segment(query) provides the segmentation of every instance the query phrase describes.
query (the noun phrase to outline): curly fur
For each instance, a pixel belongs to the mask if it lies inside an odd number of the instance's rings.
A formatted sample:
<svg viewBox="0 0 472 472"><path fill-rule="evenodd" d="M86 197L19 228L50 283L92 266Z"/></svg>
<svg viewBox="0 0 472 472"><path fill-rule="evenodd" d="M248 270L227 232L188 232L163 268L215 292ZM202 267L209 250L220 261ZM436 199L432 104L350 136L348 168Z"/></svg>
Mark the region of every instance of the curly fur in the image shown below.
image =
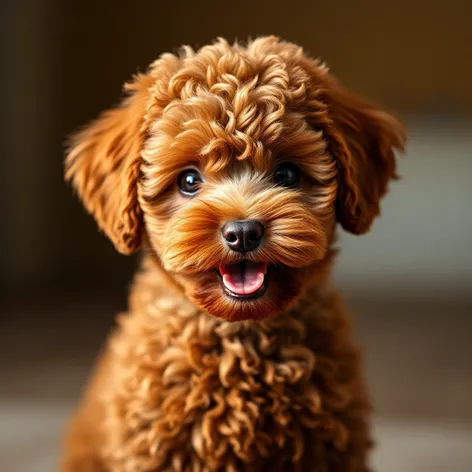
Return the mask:
<svg viewBox="0 0 472 472"><path fill-rule="evenodd" d="M66 164L66 177L71 180L89 210L120 252L127 254L142 247L145 257L130 294L129 313L120 317L84 401L71 426L62 472L134 471L235 471L282 470L367 472L369 405L362 378L359 353L352 341L345 309L329 282L336 222L355 234L366 232L379 212L379 202L395 172L394 148L401 150L405 139L402 126L390 115L346 91L333 79L325 65L304 55L302 48L269 36L250 42L245 46L220 40L195 52L186 46L179 55L165 54L127 86L128 96L121 107L107 112L73 139ZM268 264L270 284L263 298L238 302L223 294L216 269L243 259L223 245L219 234L223 222L234 219L256 219L264 222L265 234L261 248L243 257ZM278 162L295 162L304 176L298 189L275 187L270 178ZM178 193L175 182L182 169L197 168L206 179L196 198L188 199Z"/></svg>

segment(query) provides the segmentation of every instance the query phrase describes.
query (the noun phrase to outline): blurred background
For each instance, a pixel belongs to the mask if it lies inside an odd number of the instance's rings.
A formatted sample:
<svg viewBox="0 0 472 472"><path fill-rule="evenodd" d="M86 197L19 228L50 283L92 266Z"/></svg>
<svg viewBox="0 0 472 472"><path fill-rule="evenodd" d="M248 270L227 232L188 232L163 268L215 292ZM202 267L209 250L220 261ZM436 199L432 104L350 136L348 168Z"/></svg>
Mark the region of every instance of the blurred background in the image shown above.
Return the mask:
<svg viewBox="0 0 472 472"><path fill-rule="evenodd" d="M231 39L274 33L304 46L312 55L321 57L347 86L396 113L407 123L410 138L406 155L400 162L401 181L394 183L372 232L360 238L342 234L335 279L353 310L357 336L365 348L367 374L374 400L377 447L373 459L376 470L387 472L463 472L472 470L472 106L472 2L467 0L323 1L312 0L215 2L205 1L148 1L4 0L0 3L1 107L0 208L2 212L0 246L0 464L10 472L46 472L54 469L64 422L78 398L96 354L118 310L126 307L126 291L138 259L118 255L63 182L63 141L68 134L119 100L122 83L165 51L175 51L182 43L200 47L220 35Z"/></svg>

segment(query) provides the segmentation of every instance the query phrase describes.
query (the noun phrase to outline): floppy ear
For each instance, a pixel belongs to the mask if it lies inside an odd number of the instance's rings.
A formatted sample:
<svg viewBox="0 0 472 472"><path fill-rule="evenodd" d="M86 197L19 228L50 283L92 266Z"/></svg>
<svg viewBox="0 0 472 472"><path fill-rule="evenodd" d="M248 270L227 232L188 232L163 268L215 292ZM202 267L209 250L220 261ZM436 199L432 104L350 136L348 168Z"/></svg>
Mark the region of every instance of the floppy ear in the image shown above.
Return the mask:
<svg viewBox="0 0 472 472"><path fill-rule="evenodd" d="M66 180L71 181L88 211L93 215L99 226L111 240L120 253L129 254L139 249L141 241L142 216L137 197L137 182L139 177L141 161L141 152L145 138L144 119L149 99L149 89L153 81L149 75L138 75L124 88L128 95L119 107L104 112L101 116L72 138L66 160Z"/></svg>
<svg viewBox="0 0 472 472"><path fill-rule="evenodd" d="M394 150L403 151L406 138L405 130L399 121L391 115L379 109L341 87L333 78L325 77L327 87L325 91L327 108L330 123L329 130L331 151L335 156L338 167L338 194L336 203L337 219L344 229L355 234L361 234L368 231L374 219L380 212L380 200L387 190L388 180L397 178Z"/></svg>

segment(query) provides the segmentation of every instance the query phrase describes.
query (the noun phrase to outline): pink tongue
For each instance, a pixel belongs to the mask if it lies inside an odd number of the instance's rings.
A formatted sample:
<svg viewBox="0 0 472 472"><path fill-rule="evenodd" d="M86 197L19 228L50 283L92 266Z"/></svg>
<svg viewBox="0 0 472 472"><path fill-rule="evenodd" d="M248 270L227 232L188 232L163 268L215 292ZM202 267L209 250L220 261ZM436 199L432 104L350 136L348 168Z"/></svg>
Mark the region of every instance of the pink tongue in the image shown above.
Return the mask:
<svg viewBox="0 0 472 472"><path fill-rule="evenodd" d="M243 263L220 267L220 273L221 273L224 285L232 292L239 295L248 295L254 293L262 287L267 269L266 264L249 262L243 262Z"/></svg>

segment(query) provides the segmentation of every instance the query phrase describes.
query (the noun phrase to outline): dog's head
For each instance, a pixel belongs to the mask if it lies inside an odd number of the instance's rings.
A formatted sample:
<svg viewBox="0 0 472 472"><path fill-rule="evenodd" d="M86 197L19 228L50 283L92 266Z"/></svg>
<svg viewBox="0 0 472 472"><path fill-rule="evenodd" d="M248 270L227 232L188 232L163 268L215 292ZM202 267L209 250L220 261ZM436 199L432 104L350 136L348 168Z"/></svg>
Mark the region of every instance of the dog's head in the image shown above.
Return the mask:
<svg viewBox="0 0 472 472"><path fill-rule="evenodd" d="M298 46L270 37L255 40L245 47L222 40L195 53L189 48L184 49L180 57L167 54L152 64L147 74L138 76L127 86L128 96L121 106L105 113L74 138L67 159L66 177L72 180L85 205L120 252L127 254L137 250L144 238L163 265L195 303L210 314L230 320L260 319L282 311L300 295L307 281L323 271L337 221L348 231L357 234L365 233L379 212L379 202L395 172L394 148L402 150L405 138L402 126L391 116L349 93L338 84L324 65L305 56Z"/></svg>

